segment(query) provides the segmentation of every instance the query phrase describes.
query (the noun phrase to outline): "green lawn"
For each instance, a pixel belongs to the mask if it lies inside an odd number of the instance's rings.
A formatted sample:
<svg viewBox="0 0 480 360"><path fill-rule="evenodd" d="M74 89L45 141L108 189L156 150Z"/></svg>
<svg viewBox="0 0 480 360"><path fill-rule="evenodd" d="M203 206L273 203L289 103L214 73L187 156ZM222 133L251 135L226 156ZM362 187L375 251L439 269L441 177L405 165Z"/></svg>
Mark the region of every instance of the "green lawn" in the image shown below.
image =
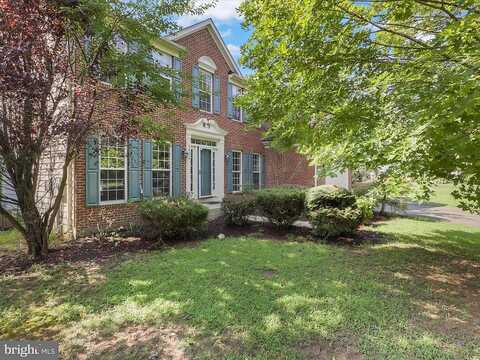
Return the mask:
<svg viewBox="0 0 480 360"><path fill-rule="evenodd" d="M16 250L17 248L21 248L24 246L22 237L18 231L14 229L8 229L10 230L0 231L0 254L3 252Z"/></svg>
<svg viewBox="0 0 480 360"><path fill-rule="evenodd" d="M458 206L458 202L451 194L454 189L453 184L439 184L435 186L434 191L430 200L428 201L431 203L435 203L440 204L443 206L456 207Z"/></svg>
<svg viewBox="0 0 480 360"><path fill-rule="evenodd" d="M142 254L104 264L67 264L51 268L36 267L31 273L21 276L6 276L1 280L0 317L0 338L26 338L59 339L64 358L76 358L79 353L98 359L146 359L153 353L162 358L174 355L205 359L296 359L309 358L480 359L479 320L480 230L451 224L407 219L395 219L371 229L388 234L390 240L384 243L351 248L307 242L281 242L249 237L205 240L198 245Z"/></svg>

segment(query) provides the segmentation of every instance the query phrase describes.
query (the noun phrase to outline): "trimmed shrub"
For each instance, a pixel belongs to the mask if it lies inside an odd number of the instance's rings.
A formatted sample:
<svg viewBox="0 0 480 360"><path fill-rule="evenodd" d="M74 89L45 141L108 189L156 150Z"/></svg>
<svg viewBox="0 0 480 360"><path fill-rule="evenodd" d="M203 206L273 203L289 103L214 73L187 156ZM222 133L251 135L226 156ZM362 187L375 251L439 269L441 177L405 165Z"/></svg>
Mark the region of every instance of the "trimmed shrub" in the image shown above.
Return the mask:
<svg viewBox="0 0 480 360"><path fill-rule="evenodd" d="M222 204L222 208L224 216L225 223L228 225L244 226L248 224L248 216L255 213L255 209L256 203L255 196L251 193L244 193L242 194L235 194L226 196L223 200Z"/></svg>
<svg viewBox="0 0 480 360"><path fill-rule="evenodd" d="M206 223L208 215L208 208L194 201L184 198L163 198L141 202L139 206L139 211L144 223L144 237L151 240L167 240L184 239L195 236L205 230Z"/></svg>
<svg viewBox="0 0 480 360"><path fill-rule="evenodd" d="M331 185L322 185L309 189L306 195L306 206L309 211L314 211L318 209L329 207L342 209L354 206L356 202L355 196L350 192L344 189Z"/></svg>
<svg viewBox="0 0 480 360"><path fill-rule="evenodd" d="M274 188L261 190L256 193L256 200L257 208L262 216L268 218L271 223L279 227L287 227L291 225L303 215L305 208L305 193L304 189L290 187L288 188Z"/></svg>
<svg viewBox="0 0 480 360"><path fill-rule="evenodd" d="M360 209L350 207L343 209L341 209L330 207L318 209L309 213L309 219L312 225L312 235L319 238L328 240L339 236L352 234L360 224L362 218Z"/></svg>
<svg viewBox="0 0 480 360"><path fill-rule="evenodd" d="M361 223L363 218L361 209L357 208L357 200L355 196L347 190L330 185L323 185L317 187L311 188L306 195L306 206L309 211L308 217L312 225L312 235L319 238L326 239L331 239L339 236L352 234Z"/></svg>

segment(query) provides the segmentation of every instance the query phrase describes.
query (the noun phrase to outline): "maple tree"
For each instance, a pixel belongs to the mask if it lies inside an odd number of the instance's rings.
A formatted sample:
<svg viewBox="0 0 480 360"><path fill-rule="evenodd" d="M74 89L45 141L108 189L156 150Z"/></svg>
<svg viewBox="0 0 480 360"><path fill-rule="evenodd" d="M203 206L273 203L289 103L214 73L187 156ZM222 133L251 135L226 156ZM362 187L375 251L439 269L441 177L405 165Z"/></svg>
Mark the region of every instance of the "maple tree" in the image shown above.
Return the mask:
<svg viewBox="0 0 480 360"><path fill-rule="evenodd" d="M441 0L356 1L352 0L246 0L241 7L246 26L252 28L252 35L243 49L242 62L253 70L246 93L240 103L249 111L251 120L260 123L266 120L270 122L269 135L279 147L295 146L302 152L331 170L367 168L374 169L389 168L391 172L399 174L428 187L432 180L446 180L457 185L455 195L464 209L480 212L480 85L480 4L478 0L447 1Z"/></svg>

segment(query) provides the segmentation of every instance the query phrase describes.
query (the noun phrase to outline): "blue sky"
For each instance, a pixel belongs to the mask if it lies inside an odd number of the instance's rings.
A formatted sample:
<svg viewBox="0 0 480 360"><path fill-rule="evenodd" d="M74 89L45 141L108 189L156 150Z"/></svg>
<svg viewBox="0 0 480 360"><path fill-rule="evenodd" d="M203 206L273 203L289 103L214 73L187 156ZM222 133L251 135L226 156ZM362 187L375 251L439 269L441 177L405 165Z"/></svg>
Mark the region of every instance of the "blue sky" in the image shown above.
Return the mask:
<svg viewBox="0 0 480 360"><path fill-rule="evenodd" d="M178 23L183 26L188 26L208 18L212 18L234 58L238 61L240 54L240 48L248 39L250 32L241 28L242 19L237 10L242 0L217 0L216 4L210 8L203 14L199 16L186 16L179 18ZM250 70L242 67L242 73L247 76L250 72ZM201 0L197 3L206 3L208 0Z"/></svg>

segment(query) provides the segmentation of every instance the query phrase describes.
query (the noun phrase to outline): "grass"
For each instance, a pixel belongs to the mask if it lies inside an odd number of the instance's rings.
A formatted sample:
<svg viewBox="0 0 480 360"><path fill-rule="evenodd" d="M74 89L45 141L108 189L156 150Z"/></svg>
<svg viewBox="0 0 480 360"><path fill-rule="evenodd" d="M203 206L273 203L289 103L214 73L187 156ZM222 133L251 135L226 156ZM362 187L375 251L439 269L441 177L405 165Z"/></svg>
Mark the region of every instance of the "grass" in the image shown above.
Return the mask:
<svg viewBox="0 0 480 360"><path fill-rule="evenodd" d="M454 185L448 183L446 184L439 184L435 186L434 191L429 201L431 203L441 204L443 206L458 207L458 202L451 194L454 189Z"/></svg>
<svg viewBox="0 0 480 360"><path fill-rule="evenodd" d="M480 358L478 290L480 286L480 230L451 224L407 219L394 219L372 229L387 234L391 240L381 244L349 248L306 242L281 242L248 237L208 240L195 247L184 247L138 255L104 265L86 264L64 265L51 268L39 267L23 276L5 276L0 280L3 293L0 299L0 338L35 338L60 340L64 358L75 358L80 354L99 359L142 359L156 353L160 358L179 354L194 358L251 359L354 358L428 359Z"/></svg>
<svg viewBox="0 0 480 360"><path fill-rule="evenodd" d="M15 229L10 229L8 230L0 231L0 255L2 252L9 251L13 251L22 246L23 245L23 241L22 237L19 232Z"/></svg>

